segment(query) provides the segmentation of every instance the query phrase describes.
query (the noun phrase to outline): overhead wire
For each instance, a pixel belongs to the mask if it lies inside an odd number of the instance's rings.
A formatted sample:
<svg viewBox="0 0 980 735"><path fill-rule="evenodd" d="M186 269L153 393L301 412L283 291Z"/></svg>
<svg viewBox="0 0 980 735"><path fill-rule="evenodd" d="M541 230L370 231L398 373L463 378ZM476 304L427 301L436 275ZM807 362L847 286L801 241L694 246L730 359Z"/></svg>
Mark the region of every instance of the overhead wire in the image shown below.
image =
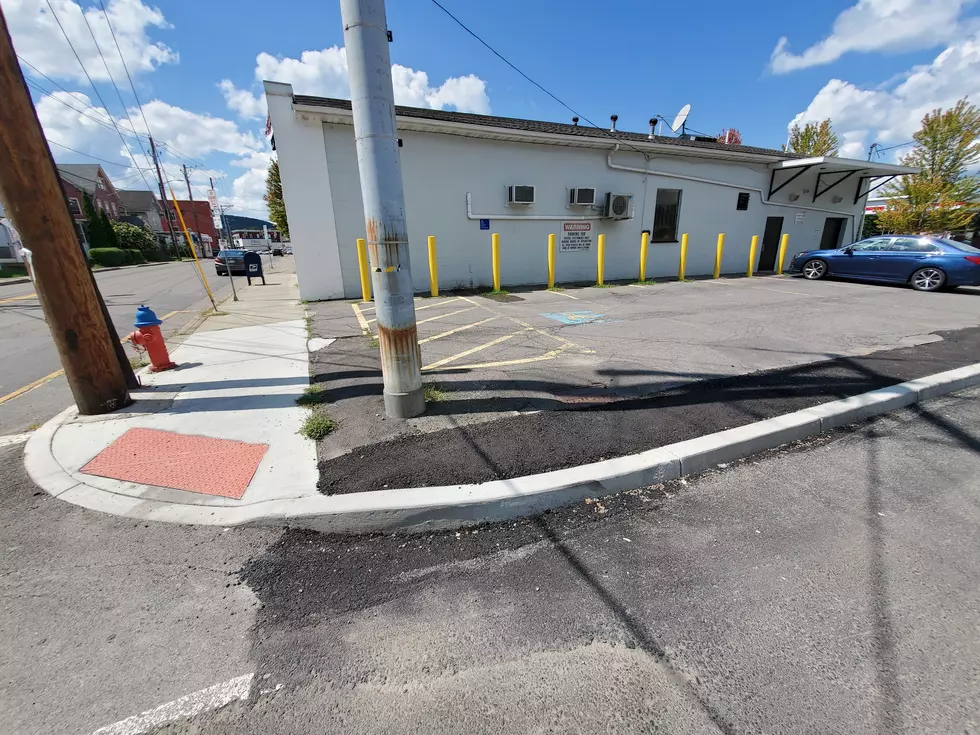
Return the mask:
<svg viewBox="0 0 980 735"><path fill-rule="evenodd" d="M139 171L148 170L150 169L141 169L137 166L132 166L115 162L83 152L53 140L46 138L46 140L49 144L53 144L72 152L81 155L103 163L127 169L134 169Z"/></svg>
<svg viewBox="0 0 980 735"><path fill-rule="evenodd" d="M99 0L101 8L115 45L135 99L148 134L150 134L150 127L145 115L144 111L131 76L129 71L107 12L103 0Z"/></svg>
<svg viewBox="0 0 980 735"><path fill-rule="evenodd" d="M516 72L527 81L536 87L560 105L611 139L640 153L646 154L625 140L593 122L587 117L577 111L529 76L495 49L475 32L467 26L437 0L430 0L435 5L465 31Z"/></svg>
<svg viewBox="0 0 980 735"><path fill-rule="evenodd" d="M73 106L63 99L54 95L53 93L31 80L27 79L26 83L41 94L45 95L71 109L80 115L96 123L109 130L116 130L102 119L96 118ZM98 112L97 108L86 105L72 93L66 91L73 99L83 106ZM126 132L122 134L138 139L138 134Z"/></svg>
<svg viewBox="0 0 980 735"><path fill-rule="evenodd" d="M108 107L91 77L80 56L71 41L66 31L52 5L50 0L45 0L46 4L59 27L65 39L77 60L90 85L98 98L104 109L108 112ZM110 117L113 126L120 138L128 155L132 159L135 166L139 169L139 164L132 153L114 118ZM141 176L145 185L150 188L141 170Z"/></svg>

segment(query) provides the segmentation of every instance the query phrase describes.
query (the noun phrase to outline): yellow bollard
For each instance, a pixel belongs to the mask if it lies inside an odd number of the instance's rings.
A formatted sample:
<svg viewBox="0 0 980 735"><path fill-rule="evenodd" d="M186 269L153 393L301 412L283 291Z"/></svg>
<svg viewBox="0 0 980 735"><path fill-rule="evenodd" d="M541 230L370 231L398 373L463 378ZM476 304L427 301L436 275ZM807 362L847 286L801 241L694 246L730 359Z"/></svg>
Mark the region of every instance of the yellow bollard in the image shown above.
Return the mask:
<svg viewBox="0 0 980 735"><path fill-rule="evenodd" d="M435 236L428 236L428 254L431 296L435 297L439 296L438 283L437 245Z"/></svg>
<svg viewBox="0 0 980 735"><path fill-rule="evenodd" d="M598 254L597 267L597 284L601 286L604 284L604 264L605 242L605 234L598 234L598 246L597 250Z"/></svg>
<svg viewBox="0 0 980 735"><path fill-rule="evenodd" d="M678 281L684 282L685 278L688 243L688 234L684 233L681 237L679 270L678 273Z"/></svg>
<svg viewBox="0 0 980 735"><path fill-rule="evenodd" d="M776 274L781 276L783 272L785 258L788 246L789 238L788 233L782 235L778 259Z"/></svg>
<svg viewBox="0 0 980 735"><path fill-rule="evenodd" d="M641 236L640 255L639 276L639 280L642 284L646 279L646 269L650 232L644 231Z"/></svg>
<svg viewBox="0 0 980 735"><path fill-rule="evenodd" d="M720 233L718 236L716 248L716 255L713 274L713 278L717 279L720 277L725 237L725 233Z"/></svg>
<svg viewBox="0 0 980 735"><path fill-rule="evenodd" d="M365 238L358 238L356 242L357 248L362 294L362 301L367 302L371 301L371 282L366 244Z"/></svg>
<svg viewBox="0 0 980 735"><path fill-rule="evenodd" d="M548 288L551 289L555 287L555 258L556 238L556 234L549 234L548 239L548 251L547 255L548 259Z"/></svg>
<svg viewBox="0 0 980 735"><path fill-rule="evenodd" d="M492 269L494 290L497 291L501 290L500 275L499 235L498 233L492 233Z"/></svg>
<svg viewBox="0 0 980 735"><path fill-rule="evenodd" d="M753 236L751 241L748 265L747 270L746 277L752 277L754 272L756 260L756 256L759 238L759 236Z"/></svg>

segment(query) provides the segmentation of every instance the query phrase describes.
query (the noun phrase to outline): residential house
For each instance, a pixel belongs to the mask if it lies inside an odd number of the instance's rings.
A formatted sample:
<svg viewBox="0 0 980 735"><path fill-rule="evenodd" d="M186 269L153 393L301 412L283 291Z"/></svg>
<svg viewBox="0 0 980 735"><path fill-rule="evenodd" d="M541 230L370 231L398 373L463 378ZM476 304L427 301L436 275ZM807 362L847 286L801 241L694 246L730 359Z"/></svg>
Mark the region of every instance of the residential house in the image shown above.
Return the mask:
<svg viewBox="0 0 980 735"><path fill-rule="evenodd" d="M121 219L143 227L153 234L159 246L163 248L169 247L170 239L164 224L164 210L158 199L153 192L143 189L136 190L119 190L118 195L124 215Z"/></svg>
<svg viewBox="0 0 980 735"><path fill-rule="evenodd" d="M98 212L105 211L109 219L118 219L123 212L118 194L111 181L99 164L56 164L62 182L62 186L83 247L88 250L88 242L85 224L87 219L83 207L83 194L87 192Z"/></svg>
<svg viewBox="0 0 980 735"><path fill-rule="evenodd" d="M21 264L24 260L24 253L20 237L9 218L6 217L2 203L0 203L0 266L11 264Z"/></svg>

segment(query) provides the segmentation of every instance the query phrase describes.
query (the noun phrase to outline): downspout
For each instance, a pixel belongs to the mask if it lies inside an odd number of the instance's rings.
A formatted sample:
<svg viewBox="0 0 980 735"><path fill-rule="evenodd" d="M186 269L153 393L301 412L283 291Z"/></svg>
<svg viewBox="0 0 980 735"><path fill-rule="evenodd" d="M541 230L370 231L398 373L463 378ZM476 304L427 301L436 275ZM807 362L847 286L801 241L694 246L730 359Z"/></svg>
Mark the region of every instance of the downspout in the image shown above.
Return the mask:
<svg viewBox="0 0 980 735"><path fill-rule="evenodd" d="M652 170L614 164L612 160L613 155L619 150L619 143L607 154L607 164L610 169L642 174L646 176L654 175L727 187L745 191L753 191L758 193L763 204L771 206L787 207L797 210L808 210L848 217L851 219L852 233L854 232L855 217L854 213L847 213L836 210L778 202L769 201L762 189L756 187L669 172Z"/></svg>

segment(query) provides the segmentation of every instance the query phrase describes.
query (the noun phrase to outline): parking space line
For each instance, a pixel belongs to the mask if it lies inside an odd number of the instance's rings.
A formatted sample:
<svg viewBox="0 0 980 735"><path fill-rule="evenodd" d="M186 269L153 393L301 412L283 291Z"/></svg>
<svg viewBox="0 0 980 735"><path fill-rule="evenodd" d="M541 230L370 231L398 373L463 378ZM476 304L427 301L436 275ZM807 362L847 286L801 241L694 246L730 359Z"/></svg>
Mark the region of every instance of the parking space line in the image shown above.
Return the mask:
<svg viewBox="0 0 980 735"><path fill-rule="evenodd" d="M462 299L468 301L470 300L463 297L452 297L447 299L438 301L438 302L416 307L415 310L417 311L442 305L458 300Z"/></svg>
<svg viewBox="0 0 980 735"><path fill-rule="evenodd" d="M1 404L18 397L58 377L64 373L64 369L60 369L52 373L36 380L4 396L0 397L0 404Z"/></svg>
<svg viewBox="0 0 980 735"><path fill-rule="evenodd" d="M560 347L556 349L535 357L525 358L519 358L508 360L458 365L452 365L450 369L475 369L506 366L536 362L546 360L553 359L568 349L567 347Z"/></svg>
<svg viewBox="0 0 980 735"><path fill-rule="evenodd" d="M580 297L574 296L563 291L551 291L551 293L556 293L571 299L578 300L579 298Z"/></svg>
<svg viewBox="0 0 980 735"><path fill-rule="evenodd" d="M359 324L364 334L372 334L369 326L358 306L356 303L352 303L351 306Z"/></svg>
<svg viewBox="0 0 980 735"><path fill-rule="evenodd" d="M421 324L451 316L471 310L474 307L468 307L456 311L450 312L425 319L417 320L416 325ZM376 322L376 318L367 320L368 324Z"/></svg>
<svg viewBox="0 0 980 735"><path fill-rule="evenodd" d="M494 316L487 319L455 328L439 334L418 341L420 345L458 333L487 323L495 320L498 317Z"/></svg>
<svg viewBox="0 0 980 735"><path fill-rule="evenodd" d="M429 371L475 353L494 346L531 330L523 329L516 332L506 335L500 337L491 341L477 346L435 362L422 368L422 371Z"/></svg>
<svg viewBox="0 0 980 735"><path fill-rule="evenodd" d="M20 300L31 299L36 298L36 293L31 293L29 294L12 297L6 299L0 300L0 304L2 304Z"/></svg>

